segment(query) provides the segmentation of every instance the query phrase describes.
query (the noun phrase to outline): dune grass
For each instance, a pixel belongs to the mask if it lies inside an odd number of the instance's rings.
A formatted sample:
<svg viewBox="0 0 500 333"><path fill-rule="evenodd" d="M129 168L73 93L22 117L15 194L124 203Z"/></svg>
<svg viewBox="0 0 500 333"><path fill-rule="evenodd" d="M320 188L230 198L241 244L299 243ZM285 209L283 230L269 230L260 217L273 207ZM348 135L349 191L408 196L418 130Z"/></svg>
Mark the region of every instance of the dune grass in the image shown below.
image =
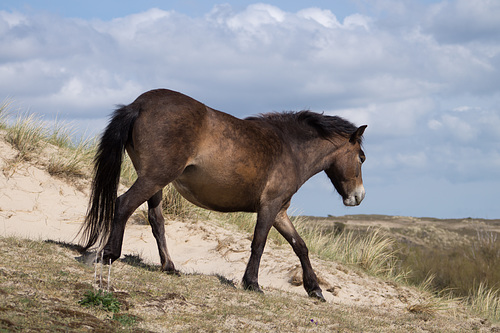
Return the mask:
<svg viewBox="0 0 500 333"><path fill-rule="evenodd" d="M408 274L408 279L411 284L417 284L426 279L427 276L432 275L431 288L436 291L445 291L444 293L460 297L471 306L475 312L488 318L493 321L500 322L500 242L497 238L497 234L491 232L477 231L477 237L469 242L458 243L449 248L429 247L401 246L398 254L403 269L411 270L411 274Z"/></svg>
<svg viewBox="0 0 500 333"><path fill-rule="evenodd" d="M472 290L466 298L466 300L470 306L474 311L480 315L490 319L497 322L500 322L500 289L488 287L485 282L480 282L478 286Z"/></svg>
<svg viewBox="0 0 500 333"><path fill-rule="evenodd" d="M89 174L84 171L86 170L90 170L88 163L93 158L95 147L94 139L81 139L77 144L71 143L73 142L68 143L64 141L63 146L64 147L70 148L65 150L61 149L58 154L53 154L50 158L47 166L47 170L51 175L56 176L70 178L82 178Z"/></svg>
<svg viewBox="0 0 500 333"><path fill-rule="evenodd" d="M45 139L47 138L47 129L36 115L32 114L22 114L17 116L13 125L8 127L6 138L6 141L12 145L19 153L19 157L24 160L29 160L34 152L41 148L41 145L46 143Z"/></svg>
<svg viewBox="0 0 500 333"><path fill-rule="evenodd" d="M0 129L4 129L7 128L7 120L9 113L10 106L10 102L8 101L2 101L4 102L0 103Z"/></svg>
<svg viewBox="0 0 500 333"><path fill-rule="evenodd" d="M16 157L10 161L10 167L14 167L21 161L29 161L33 159L38 165L43 165L50 174L54 176L70 179L75 178L82 178L88 175L89 165L93 158L95 147L95 139L81 138L75 141L75 132L71 126L67 123L55 120L53 123L43 121L40 117L32 113L19 113L12 119L12 113L7 102L0 106L0 128L5 129L5 140L9 143L16 149L18 153Z"/></svg>

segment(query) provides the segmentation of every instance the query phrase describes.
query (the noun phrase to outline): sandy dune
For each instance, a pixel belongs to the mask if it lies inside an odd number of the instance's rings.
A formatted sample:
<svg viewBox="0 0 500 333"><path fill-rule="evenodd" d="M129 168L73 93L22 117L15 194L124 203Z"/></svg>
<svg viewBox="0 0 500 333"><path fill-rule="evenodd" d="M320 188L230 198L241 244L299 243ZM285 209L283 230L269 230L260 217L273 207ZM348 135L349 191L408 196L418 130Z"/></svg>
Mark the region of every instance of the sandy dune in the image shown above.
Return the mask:
<svg viewBox="0 0 500 333"><path fill-rule="evenodd" d="M75 238L86 211L88 195L62 180L50 176L43 168L31 163L24 162L13 165L9 162L17 155L10 145L0 139L0 211L0 236L16 236L42 240L48 239L67 242L78 242ZM186 273L219 274L239 284L250 252L250 235L222 228L216 222L194 221L168 221L166 228L167 240L171 256L179 270ZM418 303L421 296L411 289L384 282L339 264L327 262L312 258L314 268L323 283L324 294L328 302L343 304L356 304L405 311L408 305ZM298 259L288 245L278 246L268 242L261 264L259 279L263 289L274 288L295 292L307 296L302 286L291 285L292 278L296 272L300 272ZM157 264L159 260L156 244L149 226L133 224L128 222L122 254L138 254L146 261Z"/></svg>

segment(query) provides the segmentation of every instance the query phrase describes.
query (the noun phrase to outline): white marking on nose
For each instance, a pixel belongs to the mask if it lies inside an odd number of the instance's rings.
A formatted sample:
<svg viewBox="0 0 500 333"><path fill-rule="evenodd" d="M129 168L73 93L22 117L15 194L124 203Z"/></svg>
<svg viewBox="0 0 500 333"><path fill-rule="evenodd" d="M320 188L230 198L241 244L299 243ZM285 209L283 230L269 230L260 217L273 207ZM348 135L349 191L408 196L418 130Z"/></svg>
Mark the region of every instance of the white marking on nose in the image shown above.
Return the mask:
<svg viewBox="0 0 500 333"><path fill-rule="evenodd" d="M361 185L355 189L348 197L344 199L344 205L349 206L356 206L360 204L364 198L365 196L365 190L363 185Z"/></svg>

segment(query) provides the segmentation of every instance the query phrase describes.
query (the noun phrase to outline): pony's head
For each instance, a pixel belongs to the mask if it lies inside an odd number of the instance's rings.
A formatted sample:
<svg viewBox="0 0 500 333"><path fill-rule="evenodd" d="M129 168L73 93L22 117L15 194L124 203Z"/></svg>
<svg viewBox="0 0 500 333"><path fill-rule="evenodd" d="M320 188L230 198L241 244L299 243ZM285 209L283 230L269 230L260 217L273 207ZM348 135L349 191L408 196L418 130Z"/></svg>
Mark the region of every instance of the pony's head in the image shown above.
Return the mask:
<svg viewBox="0 0 500 333"><path fill-rule="evenodd" d="M347 206L354 206L359 205L365 196L365 190L363 184L361 168L365 159L365 155L361 147L362 140L362 136L367 126L359 126L350 136L343 145L339 146L334 155L333 161L329 167L325 171L334 186L343 199L343 203Z"/></svg>

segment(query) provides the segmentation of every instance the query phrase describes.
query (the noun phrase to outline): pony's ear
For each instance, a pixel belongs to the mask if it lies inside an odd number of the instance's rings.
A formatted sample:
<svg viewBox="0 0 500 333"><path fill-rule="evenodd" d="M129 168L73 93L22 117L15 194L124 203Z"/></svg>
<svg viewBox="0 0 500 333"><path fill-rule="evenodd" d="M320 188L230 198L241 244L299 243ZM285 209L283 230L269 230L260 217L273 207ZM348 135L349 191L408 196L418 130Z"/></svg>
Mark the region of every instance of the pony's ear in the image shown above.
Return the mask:
<svg viewBox="0 0 500 333"><path fill-rule="evenodd" d="M360 142L363 134L367 126L368 125L362 125L351 135L350 140L351 143Z"/></svg>

